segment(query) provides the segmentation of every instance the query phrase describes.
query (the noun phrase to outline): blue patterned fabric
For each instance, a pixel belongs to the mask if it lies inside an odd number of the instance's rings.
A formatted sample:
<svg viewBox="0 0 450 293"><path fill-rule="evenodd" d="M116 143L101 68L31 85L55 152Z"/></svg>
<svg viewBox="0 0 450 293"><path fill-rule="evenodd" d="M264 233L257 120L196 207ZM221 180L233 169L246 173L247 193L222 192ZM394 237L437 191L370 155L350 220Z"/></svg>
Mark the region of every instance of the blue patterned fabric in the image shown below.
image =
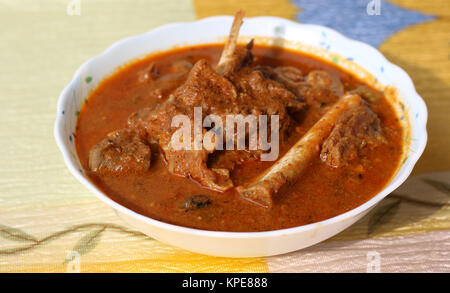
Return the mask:
<svg viewBox="0 0 450 293"><path fill-rule="evenodd" d="M323 25L334 29L351 38L359 40L377 47L388 37L394 33L408 26L426 21L435 19L435 16L429 15L399 7L383 0L379 0L379 15L376 14L377 11L373 5L378 0L290 0L302 10L296 17L299 22ZM367 9L370 2L369 14Z"/></svg>

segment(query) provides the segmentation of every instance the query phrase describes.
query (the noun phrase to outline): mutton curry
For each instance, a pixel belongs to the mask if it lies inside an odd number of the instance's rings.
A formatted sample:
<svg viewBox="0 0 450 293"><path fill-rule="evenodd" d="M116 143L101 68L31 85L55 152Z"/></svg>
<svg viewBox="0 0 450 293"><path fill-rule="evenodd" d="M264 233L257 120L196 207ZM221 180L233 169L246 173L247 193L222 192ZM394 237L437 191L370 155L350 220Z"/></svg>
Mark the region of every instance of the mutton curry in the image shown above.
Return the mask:
<svg viewBox="0 0 450 293"><path fill-rule="evenodd" d="M90 179L111 198L127 207L151 218L178 225L208 230L227 231L266 231L298 226L323 220L353 209L370 199L388 183L399 165L402 154L402 128L393 107L382 93L372 88L352 75L327 62L286 49L259 45L252 41L244 46L239 46L236 42L243 15L237 13L227 45L211 44L180 48L153 55L126 66L100 83L90 96L80 112L76 129L76 145L80 160ZM173 118L180 115L195 125L196 109L200 109L203 116L210 115L222 120L228 115L267 117L268 142L277 139L276 160L261 160L263 156L273 151L275 147L253 149L249 147L251 128L245 129L244 148L221 149L215 144L189 149L177 149L172 138L179 128L175 125ZM224 124L213 140L223 139L225 143L234 137L233 128L229 128ZM197 127L203 137L210 133L213 125ZM194 139L188 141L188 146L196 144ZM232 146L237 144L238 139L232 141Z"/></svg>

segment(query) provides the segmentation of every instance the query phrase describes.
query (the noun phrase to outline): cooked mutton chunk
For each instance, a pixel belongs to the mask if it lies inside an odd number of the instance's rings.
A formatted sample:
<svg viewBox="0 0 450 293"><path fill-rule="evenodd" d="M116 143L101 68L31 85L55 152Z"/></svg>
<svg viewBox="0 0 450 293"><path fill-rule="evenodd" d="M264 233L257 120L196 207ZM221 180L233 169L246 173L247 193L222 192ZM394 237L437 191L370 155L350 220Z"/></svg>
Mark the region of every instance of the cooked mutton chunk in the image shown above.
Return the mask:
<svg viewBox="0 0 450 293"><path fill-rule="evenodd" d="M90 170L98 173L114 175L128 173L134 173L144 171L149 169L151 161L151 151L149 145L142 139L138 136L136 132L130 129L121 129L110 133L109 133L106 138L93 147L90 152L89 161L89 166Z"/></svg>
<svg viewBox="0 0 450 293"><path fill-rule="evenodd" d="M291 66L281 66L277 67L265 66L256 66L255 69L261 71L265 77L279 82L294 93L300 93L299 89L306 86L305 78L301 70L295 67Z"/></svg>
<svg viewBox="0 0 450 293"><path fill-rule="evenodd" d="M291 91L301 96L307 96L313 100L316 94L307 91L310 90L325 90L329 93L330 92L336 97L341 97L344 93L344 87L339 79L325 71L321 70L314 70L305 75L303 75L302 71L296 67L290 66L271 67L269 66L258 66L254 69L261 71L266 77L277 81L281 83Z"/></svg>
<svg viewBox="0 0 450 293"><path fill-rule="evenodd" d="M344 94L344 88L342 84L339 79L331 75L325 71L319 70L316 70L309 72L306 78L306 83L314 88L322 89L326 89L332 92L335 96L339 97Z"/></svg>
<svg viewBox="0 0 450 293"><path fill-rule="evenodd" d="M317 120L327 111L329 107L337 101L344 93L344 87L338 78L322 70L315 70L310 72L306 75L303 75L302 71L296 67L288 66L273 67L267 66L257 66L256 69L262 72L265 77L277 81L292 92L303 99L309 107L319 110Z"/></svg>
<svg viewBox="0 0 450 293"><path fill-rule="evenodd" d="M211 169L215 168L216 169L225 169L231 172L237 166L241 165L245 162L257 160L260 154L256 151L240 150L223 150L219 151L216 151L208 157L208 165Z"/></svg>
<svg viewBox="0 0 450 293"><path fill-rule="evenodd" d="M238 94L234 85L227 79L217 73L206 60L203 59L198 61L190 72L185 83L173 92L176 104L185 109L190 113L194 111L193 107L202 107L203 115L213 113L220 116L226 114L237 112L239 109L237 98L238 98Z"/></svg>
<svg viewBox="0 0 450 293"><path fill-rule="evenodd" d="M277 81L265 78L263 74L258 70L246 68L229 78L236 86L241 94L240 98L247 108L251 108L250 103L254 104L253 108L257 109L270 115L273 114L277 114L281 115L285 112L286 108L290 108L300 110L304 109L305 105L304 100L291 91L287 89L284 85ZM281 121L284 117L280 117Z"/></svg>
<svg viewBox="0 0 450 293"><path fill-rule="evenodd" d="M287 109L302 110L305 106L303 99L290 90L280 82L264 77L261 71L255 70L248 66L253 60L251 52L253 41L244 47L238 47L236 42L243 15L241 11L236 16L229 38L222 55L219 63L215 69L204 59L197 61L189 72L184 83L169 94L169 98L154 108L145 108L131 115L128 120L128 127L151 142L158 144L163 151L170 172L188 178L192 178L202 185L218 191L223 191L234 187L229 175L236 164L230 164L228 168L219 166L222 164L214 164L214 157L211 161L208 156L216 151L217 145L206 148L202 145L194 147L196 130L195 123L195 109L200 107L203 117L212 114L221 119L223 123L222 128L223 141L227 144L233 139L235 145L244 140L241 136L237 139L233 120L232 133L227 133L226 117L230 114L237 114L244 117L250 114L257 115L278 115L280 123L278 130L281 138L285 135L292 121ZM179 115L183 115L188 118L191 125L191 140L186 144L191 145L191 149L180 149L172 145L172 136L179 128L172 126L173 118ZM248 148L236 152L248 152L238 156L240 162L249 159L258 157L262 152L270 150L252 150ZM201 135L207 133L207 129L201 125ZM249 137L250 133L246 129L245 140ZM272 129L268 126L267 133L271 133ZM271 120L267 123L272 125Z"/></svg>
<svg viewBox="0 0 450 293"><path fill-rule="evenodd" d="M250 114L257 115L278 115L280 123L279 132L281 140L286 136L289 126L292 125L292 120L289 115L289 111L293 112L303 110L306 105L303 99L289 90L280 83L270 79L266 79L260 71L247 68L235 74L230 78L237 88L239 93L238 100L240 108L236 114L241 114L246 115ZM270 129L268 126L268 133L270 133Z"/></svg>
<svg viewBox="0 0 450 293"><path fill-rule="evenodd" d="M219 74L204 60L199 60L194 66L190 72L185 83L173 92L172 97L154 109L142 109L129 117L129 126L139 131L144 130L151 141L159 144L163 151L168 164L169 172L194 179L203 185L216 190L225 190L231 188L233 184L229 178L229 173L233 169L217 168L208 168L208 155L213 153L216 149L208 150L204 149L198 150L175 150L170 142L173 134L176 130L171 125L173 117L180 114L185 115L190 119L193 128L194 122L194 107L201 107L203 116L214 114L226 121L226 114L240 114L244 115L253 114L257 115L264 114L280 116L280 136L286 131L291 120L287 112L286 107L294 107L300 109L305 105L300 98L275 81L266 79L262 76L261 72L245 68L227 78ZM260 150L251 151L254 158L260 154ZM222 136L226 137L226 127L224 127ZM202 128L202 133L206 132L206 128Z"/></svg>
<svg viewBox="0 0 450 293"><path fill-rule="evenodd" d="M172 97L155 109L145 108L130 116L128 122L129 126L138 130L144 130L152 142L158 143L164 153L165 158L168 164L168 168L171 173L194 179L204 186L217 190L225 190L231 188L232 184L228 173L221 170L212 170L207 167L208 155L215 150L207 150L202 147L198 151L194 149L193 140L190 150L176 149L171 143L172 136L177 129L172 127L172 119L178 115L184 115L188 117L191 123L191 134L194 134L194 107L201 107L205 116L211 113L221 116L239 109L236 102L237 95L235 87L225 78L216 73L205 60L199 60L188 75L186 82L173 93ZM202 134L206 131L203 127Z"/></svg>
<svg viewBox="0 0 450 293"><path fill-rule="evenodd" d="M323 144L320 156L323 162L332 167L339 167L347 165L362 157L364 151L369 150L381 143L385 141L380 124L380 120L376 114L371 111L366 102L361 99L359 106L349 109L340 116L335 126L329 136Z"/></svg>

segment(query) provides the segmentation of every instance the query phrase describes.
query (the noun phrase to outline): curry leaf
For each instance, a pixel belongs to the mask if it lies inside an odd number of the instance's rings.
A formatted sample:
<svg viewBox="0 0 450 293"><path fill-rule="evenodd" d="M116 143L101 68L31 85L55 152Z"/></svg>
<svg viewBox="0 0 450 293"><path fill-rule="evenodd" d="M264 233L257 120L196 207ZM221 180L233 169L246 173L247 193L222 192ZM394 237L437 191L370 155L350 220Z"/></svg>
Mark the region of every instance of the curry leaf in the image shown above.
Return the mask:
<svg viewBox="0 0 450 293"><path fill-rule="evenodd" d="M37 242L38 240L33 236L19 229L3 225L0 224L0 237L11 240L21 242Z"/></svg>
<svg viewBox="0 0 450 293"><path fill-rule="evenodd" d="M426 178L422 180L424 181L438 190L450 196L450 184L443 182L431 179Z"/></svg>
<svg viewBox="0 0 450 293"><path fill-rule="evenodd" d="M370 235L371 234L375 231L377 227L383 224L388 222L397 211L401 202L401 200L397 200L397 201L382 206L376 210L369 220L368 234Z"/></svg>

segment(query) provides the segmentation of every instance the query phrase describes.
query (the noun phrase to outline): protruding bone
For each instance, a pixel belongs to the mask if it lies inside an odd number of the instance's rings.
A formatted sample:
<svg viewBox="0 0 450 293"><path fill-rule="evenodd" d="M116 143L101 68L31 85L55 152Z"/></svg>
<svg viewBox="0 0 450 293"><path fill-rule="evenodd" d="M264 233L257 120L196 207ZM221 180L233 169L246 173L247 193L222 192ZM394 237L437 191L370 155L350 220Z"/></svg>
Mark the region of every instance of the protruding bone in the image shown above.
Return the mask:
<svg viewBox="0 0 450 293"><path fill-rule="evenodd" d="M218 72L220 72L222 68L224 68L226 64L232 61L232 58L235 50L240 28L243 22L244 12L245 11L239 10L235 15L234 19L229 35L228 39L223 50L219 61L217 67Z"/></svg>

